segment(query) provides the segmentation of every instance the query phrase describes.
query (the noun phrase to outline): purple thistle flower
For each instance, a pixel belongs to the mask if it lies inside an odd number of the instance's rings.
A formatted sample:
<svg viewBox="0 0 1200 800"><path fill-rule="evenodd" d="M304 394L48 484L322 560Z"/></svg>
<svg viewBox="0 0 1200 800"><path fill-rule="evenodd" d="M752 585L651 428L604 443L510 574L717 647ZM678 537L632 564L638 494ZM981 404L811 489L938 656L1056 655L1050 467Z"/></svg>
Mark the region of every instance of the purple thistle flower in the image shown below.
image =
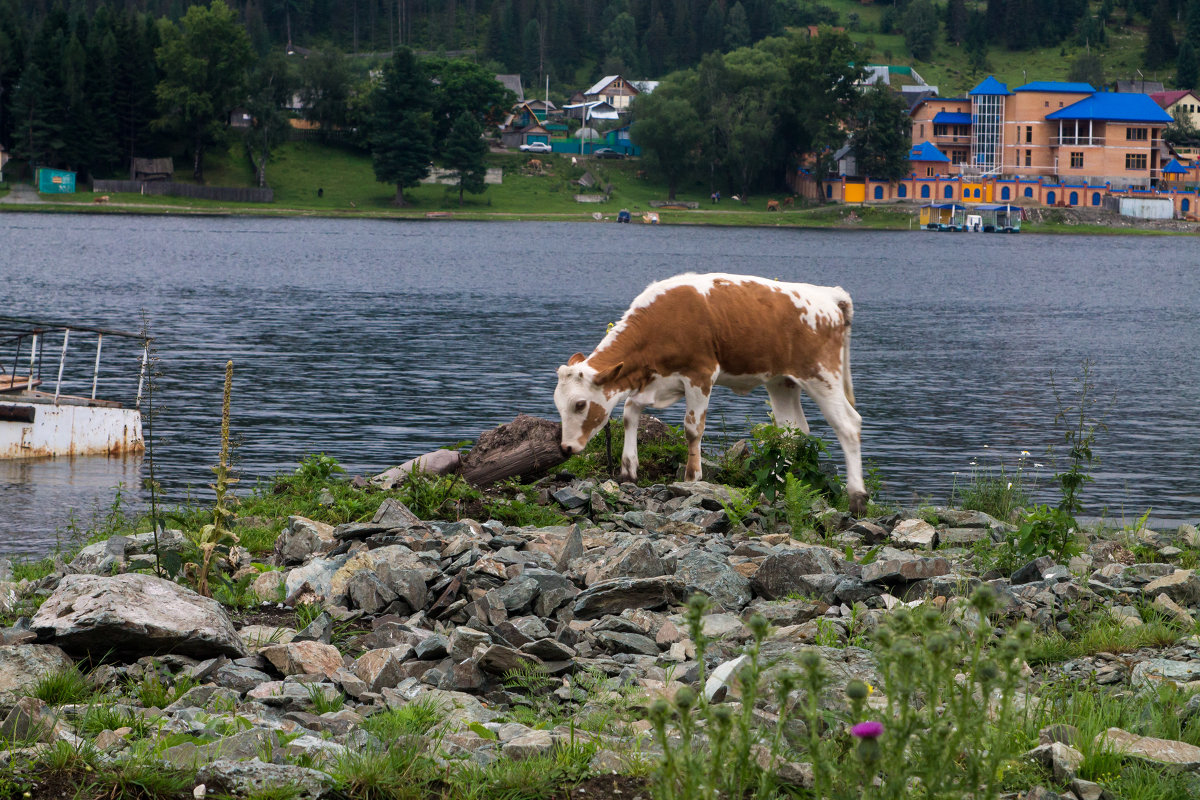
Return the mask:
<svg viewBox="0 0 1200 800"><path fill-rule="evenodd" d="M882 735L884 728L883 723L876 721L864 721L853 726L850 730L850 734L860 739L876 739Z"/></svg>

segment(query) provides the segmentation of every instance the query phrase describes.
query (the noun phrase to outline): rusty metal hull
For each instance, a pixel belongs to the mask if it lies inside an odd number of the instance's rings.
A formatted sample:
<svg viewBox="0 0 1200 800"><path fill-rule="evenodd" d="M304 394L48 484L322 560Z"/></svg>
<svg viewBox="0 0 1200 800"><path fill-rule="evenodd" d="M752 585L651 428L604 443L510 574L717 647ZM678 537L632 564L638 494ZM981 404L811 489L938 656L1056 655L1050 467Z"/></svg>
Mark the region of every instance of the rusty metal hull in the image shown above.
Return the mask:
<svg viewBox="0 0 1200 800"><path fill-rule="evenodd" d="M108 454L116 455L144 450L140 412L134 409L23 402L19 397L0 399L0 459L14 459L55 456Z"/></svg>

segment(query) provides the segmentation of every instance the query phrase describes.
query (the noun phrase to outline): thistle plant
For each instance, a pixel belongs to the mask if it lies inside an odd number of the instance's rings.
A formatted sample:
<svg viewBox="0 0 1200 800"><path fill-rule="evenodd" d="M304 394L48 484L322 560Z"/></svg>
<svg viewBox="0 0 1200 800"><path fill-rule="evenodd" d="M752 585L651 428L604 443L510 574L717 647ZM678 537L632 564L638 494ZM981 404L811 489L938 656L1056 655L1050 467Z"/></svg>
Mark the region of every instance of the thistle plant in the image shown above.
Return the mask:
<svg viewBox="0 0 1200 800"><path fill-rule="evenodd" d="M194 580L197 593L207 597L211 596L210 583L210 574L215 557L221 553L227 553L231 546L238 543L238 537L228 528L233 512L227 505L227 496L231 485L237 482L230 466L230 414L233 361L228 361L226 366L221 419L221 446L218 464L212 468L216 476L216 482L211 484L216 496L213 512L213 523L188 531L188 536L196 552L196 560L187 565L187 572Z"/></svg>
<svg viewBox="0 0 1200 800"><path fill-rule="evenodd" d="M744 651L746 660L731 681L737 688L740 707L711 703L705 694L706 674L704 654L709 642L701 627L710 602L700 593L690 598L685 616L699 666L698 692L687 685L678 689L672 703L661 697L649 706L649 718L664 754L651 788L656 799L714 800L727 797L764 798L773 796L775 767L780 762L788 713L782 711L778 722L764 733L755 717L755 707L765 682L761 648L770 627L764 617L755 614L748 623L753 638ZM781 709L786 708L786 699L796 681L790 673L784 673L777 682Z"/></svg>

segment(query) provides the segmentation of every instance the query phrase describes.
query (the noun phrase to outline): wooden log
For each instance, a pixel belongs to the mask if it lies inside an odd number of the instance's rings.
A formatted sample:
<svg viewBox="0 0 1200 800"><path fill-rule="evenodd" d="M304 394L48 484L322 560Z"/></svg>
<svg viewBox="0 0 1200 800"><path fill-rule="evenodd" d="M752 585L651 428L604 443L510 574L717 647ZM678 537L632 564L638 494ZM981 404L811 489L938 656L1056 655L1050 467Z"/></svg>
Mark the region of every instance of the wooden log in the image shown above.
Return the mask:
<svg viewBox="0 0 1200 800"><path fill-rule="evenodd" d="M462 460L460 473L472 486L483 487L504 479L518 476L524 480L533 480L567 459L561 448L561 425L557 422L522 414L517 416L514 421L482 434L475 446Z"/></svg>

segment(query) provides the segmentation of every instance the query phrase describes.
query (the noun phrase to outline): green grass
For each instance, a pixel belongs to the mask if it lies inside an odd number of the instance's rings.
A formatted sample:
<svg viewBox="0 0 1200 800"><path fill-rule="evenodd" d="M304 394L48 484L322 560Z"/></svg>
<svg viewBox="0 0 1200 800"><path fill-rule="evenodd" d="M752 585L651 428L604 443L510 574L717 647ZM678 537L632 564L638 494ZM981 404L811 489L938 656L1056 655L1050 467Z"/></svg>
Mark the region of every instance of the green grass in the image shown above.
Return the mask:
<svg viewBox="0 0 1200 800"><path fill-rule="evenodd" d="M94 690L85 677L74 665L42 675L30 689L29 694L52 706L74 703L85 702L93 696Z"/></svg>
<svg viewBox="0 0 1200 800"><path fill-rule="evenodd" d="M1196 631L1187 630L1168 621L1155 611L1142 612L1145 624L1132 628L1123 627L1116 618L1104 611L1081 621L1069 638L1056 631L1035 636L1026 656L1030 665L1057 663L1102 652L1115 653L1131 652L1142 647L1164 647Z"/></svg>

